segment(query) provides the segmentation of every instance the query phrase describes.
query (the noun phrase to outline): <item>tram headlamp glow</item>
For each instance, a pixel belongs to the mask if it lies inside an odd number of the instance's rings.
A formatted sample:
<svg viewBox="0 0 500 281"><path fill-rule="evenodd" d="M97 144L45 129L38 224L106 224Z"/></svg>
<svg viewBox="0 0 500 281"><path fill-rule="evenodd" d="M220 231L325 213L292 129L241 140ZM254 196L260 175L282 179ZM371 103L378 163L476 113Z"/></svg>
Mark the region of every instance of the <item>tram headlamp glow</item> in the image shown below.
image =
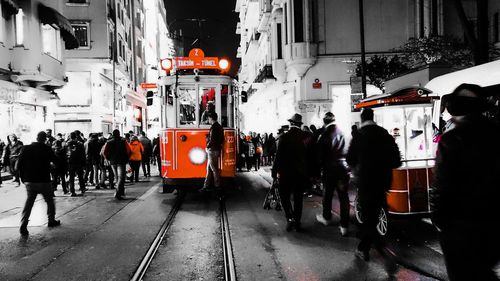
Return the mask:
<svg viewBox="0 0 500 281"><path fill-rule="evenodd" d="M199 147L195 147L190 150L188 154L189 158L189 159L192 163L196 165L200 165L204 163L205 162L207 157L206 153L203 149Z"/></svg>
<svg viewBox="0 0 500 281"><path fill-rule="evenodd" d="M229 67L229 61L225 59L221 59L219 62L219 68L222 70L227 70Z"/></svg>
<svg viewBox="0 0 500 281"><path fill-rule="evenodd" d="M160 61L160 65L162 69L166 71L170 71L172 68L173 64L171 59L163 59Z"/></svg>

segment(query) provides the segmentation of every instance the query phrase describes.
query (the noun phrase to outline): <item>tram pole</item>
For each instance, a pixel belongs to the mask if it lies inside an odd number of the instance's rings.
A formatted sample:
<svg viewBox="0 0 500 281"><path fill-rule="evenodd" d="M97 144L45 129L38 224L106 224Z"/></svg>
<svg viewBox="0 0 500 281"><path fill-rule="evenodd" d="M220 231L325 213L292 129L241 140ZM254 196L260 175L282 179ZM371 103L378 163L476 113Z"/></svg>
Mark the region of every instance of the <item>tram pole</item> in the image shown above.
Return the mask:
<svg viewBox="0 0 500 281"><path fill-rule="evenodd" d="M366 77L365 72L366 68L365 49L365 45L364 24L364 17L363 0L359 0L359 15L360 33L360 37L361 59L361 79L363 99L366 98Z"/></svg>

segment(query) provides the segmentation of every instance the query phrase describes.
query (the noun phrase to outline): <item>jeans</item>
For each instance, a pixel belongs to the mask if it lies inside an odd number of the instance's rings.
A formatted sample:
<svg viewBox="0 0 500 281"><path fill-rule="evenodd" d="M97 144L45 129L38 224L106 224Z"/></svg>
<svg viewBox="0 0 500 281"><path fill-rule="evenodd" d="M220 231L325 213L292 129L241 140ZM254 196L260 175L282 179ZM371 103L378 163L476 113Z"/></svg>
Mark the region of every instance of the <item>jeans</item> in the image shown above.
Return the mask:
<svg viewBox="0 0 500 281"><path fill-rule="evenodd" d="M349 213L350 209L348 193L348 184L347 177L342 178L342 175L337 175L333 174L325 173L323 180L324 192L322 206L323 204L323 216L326 220L330 220L332 217L331 210L332 212L332 201L334 192L336 189L340 204L340 226L344 227L348 227L349 221Z"/></svg>
<svg viewBox="0 0 500 281"><path fill-rule="evenodd" d="M221 151L215 150L208 150L207 152L208 156L207 165L207 172L203 188L207 188L210 187L213 183L214 187L219 188L221 184L220 181L220 172L218 166L221 153Z"/></svg>
<svg viewBox="0 0 500 281"><path fill-rule="evenodd" d="M14 181L18 183L20 183L19 171L16 169L17 161L19 160L15 159L10 159L9 169L11 174L14 178Z"/></svg>
<svg viewBox="0 0 500 281"><path fill-rule="evenodd" d="M150 176L150 164L151 160L150 157L142 155L142 168L144 176L145 177Z"/></svg>
<svg viewBox="0 0 500 281"><path fill-rule="evenodd" d="M112 164L111 166L113 171L114 177L117 181L117 189L115 195L115 197L125 196L125 190L124 186L125 184L126 168L126 164Z"/></svg>
<svg viewBox="0 0 500 281"><path fill-rule="evenodd" d="M55 205L53 197L53 191L51 186L51 182L36 183L32 182L25 182L27 193L27 198L22 213L21 223L21 227L24 228L28 225L29 218L35 201L38 194L42 194L44 199L47 204L47 211L48 219L49 223L55 221Z"/></svg>
<svg viewBox="0 0 500 281"><path fill-rule="evenodd" d="M135 179L135 182L138 182L139 180L139 173L140 169L141 161L130 160L129 163L131 167L132 171L132 183Z"/></svg>
<svg viewBox="0 0 500 281"><path fill-rule="evenodd" d="M362 216L363 222L360 227L360 242L358 245L358 250L365 252L369 252L374 242L378 248L382 247L383 240L381 241L376 228L379 221L379 216L381 208L385 207L385 193L378 196L374 195L370 196L369 198L365 198L365 196L360 196L358 191L358 203L362 211Z"/></svg>
<svg viewBox="0 0 500 281"><path fill-rule="evenodd" d="M84 192L85 191L85 187L84 174L83 167L70 167L69 170L69 185L70 191L73 195L75 192L75 185L74 180L75 182L75 175L76 177L77 175L80 188L80 191Z"/></svg>
<svg viewBox="0 0 500 281"><path fill-rule="evenodd" d="M66 175L66 171L64 170L55 170L54 173L54 175L52 179L52 184L53 190L57 190L58 183L60 180L63 191L65 193L69 192L68 191L67 188Z"/></svg>

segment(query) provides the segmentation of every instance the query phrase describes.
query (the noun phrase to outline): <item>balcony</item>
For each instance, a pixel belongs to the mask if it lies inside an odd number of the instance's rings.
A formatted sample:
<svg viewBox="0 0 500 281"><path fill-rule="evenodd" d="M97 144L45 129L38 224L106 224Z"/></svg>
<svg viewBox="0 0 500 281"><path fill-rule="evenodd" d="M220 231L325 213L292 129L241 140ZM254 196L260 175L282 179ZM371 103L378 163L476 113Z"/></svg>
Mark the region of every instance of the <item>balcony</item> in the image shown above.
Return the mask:
<svg viewBox="0 0 500 281"><path fill-rule="evenodd" d="M313 43L303 42L293 43L285 45L284 51L284 55L286 63L286 67L292 69L300 78L306 73L309 68L315 64L317 53L317 45Z"/></svg>

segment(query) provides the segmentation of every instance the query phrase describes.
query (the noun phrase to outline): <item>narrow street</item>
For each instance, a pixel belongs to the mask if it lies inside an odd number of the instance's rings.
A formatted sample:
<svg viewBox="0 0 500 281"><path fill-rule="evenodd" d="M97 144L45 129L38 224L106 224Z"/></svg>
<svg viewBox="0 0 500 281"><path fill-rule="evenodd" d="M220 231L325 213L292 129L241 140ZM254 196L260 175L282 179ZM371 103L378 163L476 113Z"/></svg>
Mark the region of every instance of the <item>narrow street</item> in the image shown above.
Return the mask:
<svg viewBox="0 0 500 281"><path fill-rule="evenodd" d="M60 191L56 191L57 216L62 222L61 227L50 229L46 227L45 204L40 196L36 202L29 225L30 236L26 239L20 238L18 231L20 214L25 196L24 187L4 186L0 189L2 193L0 216L0 251L0 280L129 280L170 211L177 194L162 194L158 176L150 180L126 186L127 201L116 201L111 190L90 190L80 197L67 197ZM252 171L239 173L234 189L227 191L226 201L236 272L238 280L388 280L388 271L394 272L397 280L446 280L443 262L432 226L419 220L391 220L390 231L387 237L387 248L393 253L397 265L393 268L373 250L371 262L367 263L356 258L353 253L358 241L356 237L357 227L352 213L349 237L341 237L336 224L326 227L315 221L315 214L321 210L321 196L305 197L303 220L304 232L286 232L284 214L280 211L262 209L262 202L271 181L269 170L266 166L257 172ZM146 274L146 280L223 280L222 259L218 218L218 200L214 195L189 192L181 206ZM334 198L334 214L338 213L338 207Z"/></svg>

